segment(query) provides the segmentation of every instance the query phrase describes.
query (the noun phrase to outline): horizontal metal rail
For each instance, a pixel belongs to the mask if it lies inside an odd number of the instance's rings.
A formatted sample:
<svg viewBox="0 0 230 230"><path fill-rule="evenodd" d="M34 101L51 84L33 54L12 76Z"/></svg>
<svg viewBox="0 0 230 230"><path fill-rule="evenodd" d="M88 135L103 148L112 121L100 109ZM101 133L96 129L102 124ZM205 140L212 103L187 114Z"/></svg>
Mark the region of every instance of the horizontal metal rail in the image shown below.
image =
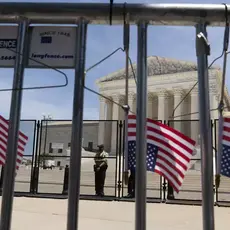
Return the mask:
<svg viewBox="0 0 230 230"><path fill-rule="evenodd" d="M35 2L31 3L25 2L0 2L0 23L16 23L23 17L29 19L30 23L44 23L67 24L75 24L80 17L84 17L91 24L109 24L110 4L100 3L43 3ZM129 13L130 21L131 25L137 23L137 21L142 20L146 21L153 25L185 25L192 26L200 22L205 22L212 26L224 26L225 20L225 6L222 4L126 4L126 13ZM124 10L124 4L113 4L113 15L112 20L113 24L123 24ZM230 5L228 5L228 14L230 18Z"/></svg>

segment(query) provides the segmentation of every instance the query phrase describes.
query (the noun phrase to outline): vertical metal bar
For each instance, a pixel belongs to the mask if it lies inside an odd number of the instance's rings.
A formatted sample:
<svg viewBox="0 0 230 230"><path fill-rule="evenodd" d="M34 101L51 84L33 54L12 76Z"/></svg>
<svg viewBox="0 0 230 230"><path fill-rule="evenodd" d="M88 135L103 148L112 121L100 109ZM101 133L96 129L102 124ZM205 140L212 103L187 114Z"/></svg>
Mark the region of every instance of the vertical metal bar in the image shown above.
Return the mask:
<svg viewBox="0 0 230 230"><path fill-rule="evenodd" d="M38 191L39 174L40 158L40 148L41 140L42 128L41 124L43 124L39 121L38 120L37 127L37 131L36 129L37 134L35 154L35 159L33 173L33 193L37 193Z"/></svg>
<svg viewBox="0 0 230 230"><path fill-rule="evenodd" d="M118 178L117 180L118 176L117 174L119 173L118 166L118 159L120 152L120 141L119 137L120 123L118 119L116 122L117 127L116 132L116 151L115 160L116 158L115 163L115 191L114 196L117 197L117 194L119 196L117 192L117 187L119 191L119 188L120 184Z"/></svg>
<svg viewBox="0 0 230 230"><path fill-rule="evenodd" d="M118 197L121 198L122 180L121 182L122 171L121 173L122 168L121 165L122 149L122 135L123 121L120 121L119 124L119 149L118 154L119 152L118 159Z"/></svg>
<svg viewBox="0 0 230 230"><path fill-rule="evenodd" d="M13 89L12 93L9 124L8 134L7 149L5 169L5 175L3 181L3 189L1 210L0 230L11 230L11 222L13 205L14 187L15 179L16 165L18 142L18 136L20 124L20 119L22 96L22 91L24 75L24 71L26 58L25 59L27 36L28 38L28 24L27 20L24 20L19 23L18 28L17 49L15 65L14 72Z"/></svg>
<svg viewBox="0 0 230 230"><path fill-rule="evenodd" d="M168 182L165 178L164 176L163 181L163 201L166 202L166 191L167 193L166 189L167 191L167 186ZM167 121L166 120L162 120L161 123L167 125Z"/></svg>
<svg viewBox="0 0 230 230"><path fill-rule="evenodd" d="M36 135L37 133L37 120L35 120L34 123L34 128L33 143L33 148L32 153L33 153L32 157L31 168L30 185L30 192L33 193L34 191L34 174L33 176L34 169L34 165L36 161L36 151L37 141L38 139Z"/></svg>
<svg viewBox="0 0 230 230"><path fill-rule="evenodd" d="M85 19L80 19L78 23L76 42L75 78L74 89L73 107L72 128L71 144L70 161L69 181L68 200L67 228L67 230L77 230L78 228L79 201L80 191L81 164L81 157L82 139L83 117L84 93L85 64L86 47L87 31L87 23Z"/></svg>
<svg viewBox="0 0 230 230"><path fill-rule="evenodd" d="M123 199L124 195L124 183L127 178L125 178L126 174L125 176L125 167L124 169L125 161L124 163L125 159L125 156L123 153L121 159L122 161L122 173L123 171L122 176L122 193L121 195ZM123 136L122 134L123 138L123 152L124 154L125 148L125 119L123 122L123 128L124 126L123 132Z"/></svg>
<svg viewBox="0 0 230 230"><path fill-rule="evenodd" d="M38 121L36 125L36 129L35 127L36 131L36 143L34 157L35 158L34 162L34 166L37 167L37 164L39 167L38 157L39 149L39 145L41 136L40 133L41 133L40 126L41 124L39 120Z"/></svg>
<svg viewBox="0 0 230 230"><path fill-rule="evenodd" d="M215 140L214 138L215 142L215 149L216 151L218 146L217 145L217 121L219 120L215 119L214 122L214 126ZM219 189L217 185L216 187L216 182L215 180L216 195L216 203L218 203L218 202L219 196L218 198ZM215 163L216 169L217 171L217 163L218 165L217 160L218 162L217 157L217 153L218 155L217 151L216 152L215 150Z"/></svg>
<svg viewBox="0 0 230 230"><path fill-rule="evenodd" d="M202 197L203 219L203 230L214 230L214 206L213 183L213 158L212 143L210 115L209 89L208 68L208 58L209 52L206 41L207 37L206 24L201 23L196 26L196 48L198 68L198 77L199 99L199 107L200 129L201 155L201 159L202 169L201 167L202 175ZM204 35L204 37L201 36Z"/></svg>
<svg viewBox="0 0 230 230"><path fill-rule="evenodd" d="M37 176L36 187L35 192L38 193L39 191L39 184L40 168L41 159L42 143L42 137L43 129L44 125L43 124L44 120L41 120L40 127L39 142L38 157L37 166L38 164L37 170L35 167L36 172L35 172Z"/></svg>
<svg viewBox="0 0 230 230"><path fill-rule="evenodd" d="M125 143L125 171L127 174L128 170L128 119L129 109L125 110L125 141L124 139ZM127 48L126 53L126 71L125 88L125 105L128 105L128 96L129 80L129 51Z"/></svg>
<svg viewBox="0 0 230 230"><path fill-rule="evenodd" d="M213 137L214 133L214 130L213 132L214 126L214 124L212 118L211 120L211 125L210 123L211 129L211 136L212 150L212 154L214 154L212 159L213 169L213 176L215 179L216 171L215 157L216 153L214 136ZM216 202L216 198L215 193L216 195L216 188L214 180L213 183L213 189L214 205ZM215 152L213 152L214 150ZM210 113L211 115L211 112Z"/></svg>
<svg viewBox="0 0 230 230"><path fill-rule="evenodd" d="M44 119L45 123L46 121L45 126L45 135L44 140L43 153L44 155L46 152L46 145L47 141L48 127L48 119L47 121L45 116Z"/></svg>
<svg viewBox="0 0 230 230"><path fill-rule="evenodd" d="M136 181L135 185L136 195L135 220L135 230L146 230L146 144L147 146L146 137L146 114L147 92L147 23L142 21L138 22L138 39L137 62L137 113L136 146Z"/></svg>
<svg viewBox="0 0 230 230"><path fill-rule="evenodd" d="M125 14L124 19L124 39L123 44L124 42L125 60L125 76L126 74L125 82L125 105L127 106L125 110L124 109L125 115L125 125L124 129L125 135L124 142L124 151L125 167L124 174L125 178L125 182L128 183L128 117L130 108L128 104L129 90L129 56L130 38L130 31L129 18L129 14ZM126 2L125 4L125 11L126 9Z"/></svg>

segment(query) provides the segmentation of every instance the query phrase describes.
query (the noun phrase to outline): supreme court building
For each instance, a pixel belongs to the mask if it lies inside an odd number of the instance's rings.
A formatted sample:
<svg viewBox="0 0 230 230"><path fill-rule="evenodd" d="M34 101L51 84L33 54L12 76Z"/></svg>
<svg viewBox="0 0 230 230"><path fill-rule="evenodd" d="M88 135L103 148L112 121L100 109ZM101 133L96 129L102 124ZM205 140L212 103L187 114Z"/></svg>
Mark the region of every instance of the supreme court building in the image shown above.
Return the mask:
<svg viewBox="0 0 230 230"><path fill-rule="evenodd" d="M179 104L183 97L187 94L197 81L197 64L194 62L190 62L154 56L150 56L147 61L148 91L147 116L150 118L163 121L172 121L172 126L197 141L199 134L199 122L191 120L199 120L198 107L199 98L198 93L198 85L192 90L180 106L174 111L175 107ZM99 88L99 92L116 102L123 105L125 96L125 69L122 69L101 78L96 82ZM106 150L112 153L116 150L117 130L117 126L115 122L100 122L99 126L98 143L104 143ZM209 78L210 108L215 110L218 106L220 93L222 73L220 68L216 67L212 67L209 71ZM124 120L124 112L121 107L112 102L100 97L100 120ZM128 101L131 111L136 112L136 86L131 67L129 68L129 90ZM229 108L230 100L227 88L225 88L225 106ZM211 111L211 119L218 119L218 110ZM136 65L133 64L135 75L137 74Z"/></svg>

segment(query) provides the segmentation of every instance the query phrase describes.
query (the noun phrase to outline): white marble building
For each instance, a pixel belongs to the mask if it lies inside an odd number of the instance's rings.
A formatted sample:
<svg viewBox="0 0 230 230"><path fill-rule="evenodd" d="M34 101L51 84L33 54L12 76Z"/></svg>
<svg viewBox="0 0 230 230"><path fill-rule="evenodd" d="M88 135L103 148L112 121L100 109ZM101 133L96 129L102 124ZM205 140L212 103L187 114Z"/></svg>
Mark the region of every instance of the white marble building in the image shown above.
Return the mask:
<svg viewBox="0 0 230 230"><path fill-rule="evenodd" d="M183 120L185 121L171 123L174 127L195 140L197 140L199 132L198 123L197 121L189 121L192 120L198 120L198 101L199 99L197 86L193 89L186 99L175 111L173 117L173 111L183 97L187 94L197 81L197 64L193 62L180 61L178 60L154 56L150 56L148 59L148 95L147 114L149 118L160 120L173 120ZM125 90L125 69L122 69L101 78L96 82L99 88L100 93L110 98L114 101L120 104L124 104ZM115 122L100 122L99 131L99 142L104 144L107 150L114 153L116 149L116 142L117 128ZM220 68L213 67L209 70L210 100L210 105L211 109L217 108L220 94L221 72ZM115 104L100 97L100 120L124 120L124 112L122 108ZM130 110L134 112L136 111L136 84L130 67L129 86L129 93L128 98ZM225 104L229 109L230 101L228 92L226 87L225 92ZM211 119L218 119L218 111L216 110L211 112ZM136 76L136 65L134 65L135 74Z"/></svg>

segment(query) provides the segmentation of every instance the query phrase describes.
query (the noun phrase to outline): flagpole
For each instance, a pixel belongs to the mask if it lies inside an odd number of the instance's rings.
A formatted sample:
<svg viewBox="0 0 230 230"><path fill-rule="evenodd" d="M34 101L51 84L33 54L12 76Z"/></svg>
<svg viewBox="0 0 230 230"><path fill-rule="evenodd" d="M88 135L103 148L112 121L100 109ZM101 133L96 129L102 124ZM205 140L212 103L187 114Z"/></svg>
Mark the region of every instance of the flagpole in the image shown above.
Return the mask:
<svg viewBox="0 0 230 230"><path fill-rule="evenodd" d="M196 27L196 51L198 67L198 77L199 99L199 116L201 148L201 161L202 165L201 169L202 175L202 197L203 219L203 230L215 230L214 221L214 206L213 183L213 158L212 143L211 126L210 111L209 90L208 67L208 55L210 55L210 47L208 43L207 38L206 24L200 22Z"/></svg>
<svg viewBox="0 0 230 230"><path fill-rule="evenodd" d="M136 179L135 188L136 194L135 201L136 199L135 212L135 230L146 230L146 143L147 145L146 138L146 114L147 92L147 23L141 20L138 24L138 34L137 65L137 114L136 127L137 125L136 132Z"/></svg>
<svg viewBox="0 0 230 230"><path fill-rule="evenodd" d="M123 44L124 42L125 59L125 65L126 71L125 69L126 74L125 83L125 106L123 106L123 107L125 114L125 131L124 136L125 134L124 152L125 168L124 172L124 176L125 184L129 183L128 182L128 117L130 108L128 103L129 83L129 54L130 34L129 15L128 13L127 15L125 11L124 20L124 32L123 34L124 38ZM126 10L126 2L124 5L124 9Z"/></svg>

